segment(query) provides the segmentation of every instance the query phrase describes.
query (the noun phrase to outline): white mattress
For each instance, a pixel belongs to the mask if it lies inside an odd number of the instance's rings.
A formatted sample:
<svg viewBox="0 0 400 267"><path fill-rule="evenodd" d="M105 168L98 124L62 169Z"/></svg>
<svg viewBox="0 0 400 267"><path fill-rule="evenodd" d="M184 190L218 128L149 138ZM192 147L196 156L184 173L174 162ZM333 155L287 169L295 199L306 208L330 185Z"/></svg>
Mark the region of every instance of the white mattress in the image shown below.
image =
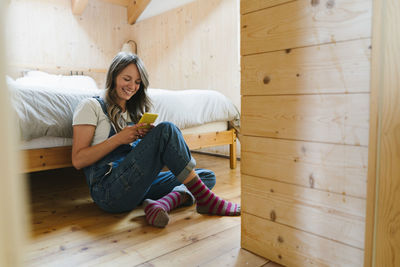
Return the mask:
<svg viewBox="0 0 400 267"><path fill-rule="evenodd" d="M72 119L74 111L79 102L94 95L102 95L104 91L91 89L91 90L66 89L54 88L50 89L33 85L19 84L11 80L7 82L11 93L11 99L16 115L22 140L27 141L45 136L64 138L72 138ZM193 127L213 122L224 121L238 121L240 116L239 112L230 100L222 94L216 91L210 90L181 90L177 91L160 89L148 89L148 95L153 105L150 112L160 114L155 123L163 121L170 121L182 129Z"/></svg>
<svg viewBox="0 0 400 267"><path fill-rule="evenodd" d="M41 137L22 142L21 147L22 150L34 149L45 148L57 147L66 146L72 146L72 138L55 137L49 136ZM209 132L224 131L228 129L228 125L226 121L220 121L218 122L213 122L205 124L201 126L197 126L189 128L183 129L181 133L185 134L202 133Z"/></svg>
<svg viewBox="0 0 400 267"><path fill-rule="evenodd" d="M20 148L23 150L33 149L44 148L56 147L67 146L71 146L72 144L72 138L55 137L49 136L45 136L33 139L32 139L28 141L22 141L21 144Z"/></svg>

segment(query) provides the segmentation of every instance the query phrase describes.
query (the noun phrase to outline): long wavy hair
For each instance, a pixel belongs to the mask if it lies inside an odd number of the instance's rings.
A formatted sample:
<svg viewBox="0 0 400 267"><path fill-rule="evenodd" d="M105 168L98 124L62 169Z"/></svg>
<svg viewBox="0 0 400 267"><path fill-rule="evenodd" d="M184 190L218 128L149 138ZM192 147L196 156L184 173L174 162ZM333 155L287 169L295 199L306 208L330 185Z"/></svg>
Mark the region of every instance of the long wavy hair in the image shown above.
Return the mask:
<svg viewBox="0 0 400 267"><path fill-rule="evenodd" d="M105 100L107 104L107 110L110 120L114 125L117 132L121 131L126 126L126 122L122 116L122 109L117 103L116 78L121 72L124 69L131 64L135 64L137 67L140 75L141 81L139 89L126 103L126 108L133 122L137 123L142 115L149 110L151 106L151 102L147 94L147 89L149 85L148 74L142 61L136 54L125 52L121 52L116 55L112 61L107 73Z"/></svg>

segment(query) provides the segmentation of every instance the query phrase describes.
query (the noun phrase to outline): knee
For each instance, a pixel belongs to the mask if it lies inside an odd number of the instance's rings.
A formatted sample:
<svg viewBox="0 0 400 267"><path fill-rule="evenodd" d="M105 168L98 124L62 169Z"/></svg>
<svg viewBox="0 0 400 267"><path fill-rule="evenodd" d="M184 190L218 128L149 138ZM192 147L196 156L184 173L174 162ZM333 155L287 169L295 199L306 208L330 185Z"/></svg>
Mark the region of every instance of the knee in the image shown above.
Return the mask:
<svg viewBox="0 0 400 267"><path fill-rule="evenodd" d="M164 128L177 128L175 124L171 122L165 121L160 123L155 127Z"/></svg>
<svg viewBox="0 0 400 267"><path fill-rule="evenodd" d="M166 121L158 124L154 129L157 129L161 131L162 132L180 132L179 128L174 124L170 122L166 122Z"/></svg>

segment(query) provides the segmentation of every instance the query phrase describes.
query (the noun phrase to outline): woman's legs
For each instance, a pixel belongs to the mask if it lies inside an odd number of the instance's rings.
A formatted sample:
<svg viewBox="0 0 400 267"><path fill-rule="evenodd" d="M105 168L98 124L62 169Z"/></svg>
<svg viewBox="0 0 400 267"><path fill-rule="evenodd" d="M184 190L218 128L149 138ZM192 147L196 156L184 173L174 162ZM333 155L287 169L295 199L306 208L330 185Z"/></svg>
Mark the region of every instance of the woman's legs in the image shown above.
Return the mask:
<svg viewBox="0 0 400 267"><path fill-rule="evenodd" d="M173 124L164 122L158 125L145 136L116 168L113 168L111 174L105 177L91 189L92 197L101 208L109 212L123 212L132 210L141 203L151 188L159 173L163 166L167 166L174 175L178 182L187 184L191 188L188 188L198 202L198 211L212 214L229 215L237 215L239 207L229 202L224 201L212 193L204 184L193 170L195 163L179 129ZM236 208L231 212L232 206ZM216 204L217 210L213 211Z"/></svg>
<svg viewBox="0 0 400 267"><path fill-rule="evenodd" d="M101 179L96 185L91 188L92 197L95 201L103 210L114 213L130 211L142 202L145 196L158 176L163 166L167 166L175 176L178 181L187 176L193 169L195 165L195 161L191 156L190 152L178 128L171 123L163 122L158 125L154 128L128 153L124 159L118 166L113 168L110 174Z"/></svg>

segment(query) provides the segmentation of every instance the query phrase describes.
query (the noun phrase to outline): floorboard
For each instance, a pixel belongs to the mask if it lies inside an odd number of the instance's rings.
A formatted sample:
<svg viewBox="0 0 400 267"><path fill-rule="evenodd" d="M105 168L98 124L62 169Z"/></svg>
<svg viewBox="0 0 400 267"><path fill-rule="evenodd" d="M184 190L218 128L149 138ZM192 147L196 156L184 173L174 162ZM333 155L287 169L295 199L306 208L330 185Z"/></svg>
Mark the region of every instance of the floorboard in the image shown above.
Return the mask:
<svg viewBox="0 0 400 267"><path fill-rule="evenodd" d="M99 209L91 200L83 173L70 168L32 173L28 175L31 218L31 231L30 242L25 260L26 266L145 266L252 266L257 267L268 266L269 261L240 248L240 217L225 217L202 215L197 213L194 206L178 209L170 213L170 222L166 228L160 229L147 225L142 208L140 207L130 212L119 214L108 214ZM229 169L229 159L201 154L193 154L197 162L197 167L211 169L216 173L217 183L213 191L226 199L240 203L240 161L236 170Z"/></svg>

